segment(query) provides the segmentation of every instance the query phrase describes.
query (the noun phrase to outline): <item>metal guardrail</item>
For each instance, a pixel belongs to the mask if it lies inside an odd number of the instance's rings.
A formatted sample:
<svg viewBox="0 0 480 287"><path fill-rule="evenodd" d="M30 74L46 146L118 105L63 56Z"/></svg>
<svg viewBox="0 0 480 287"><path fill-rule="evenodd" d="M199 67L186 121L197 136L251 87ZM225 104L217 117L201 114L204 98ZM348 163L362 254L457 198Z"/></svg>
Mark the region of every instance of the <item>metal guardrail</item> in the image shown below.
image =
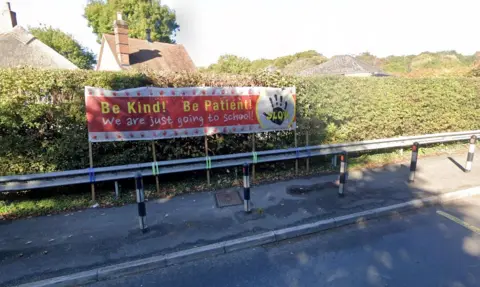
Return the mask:
<svg viewBox="0 0 480 287"><path fill-rule="evenodd" d="M473 135L480 136L480 130L434 134L415 136L391 138L348 143L321 145L256 152L257 158L256 163L261 163L306 158L317 156L366 151L372 150L410 146L415 142L422 144L438 143L456 141L467 140ZM92 178L89 169L74 170L58 172L35 174L6 176L0 177L0 192L9 192L78 184L91 183ZM143 176L153 176L152 162L148 163L94 168L94 182L114 181L123 179L134 178L136 173L140 172ZM206 170L206 157L184 159L158 162L158 174L165 174L201 170ZM253 153L249 152L229 155L210 156L211 168L241 166L245 163L254 163Z"/></svg>

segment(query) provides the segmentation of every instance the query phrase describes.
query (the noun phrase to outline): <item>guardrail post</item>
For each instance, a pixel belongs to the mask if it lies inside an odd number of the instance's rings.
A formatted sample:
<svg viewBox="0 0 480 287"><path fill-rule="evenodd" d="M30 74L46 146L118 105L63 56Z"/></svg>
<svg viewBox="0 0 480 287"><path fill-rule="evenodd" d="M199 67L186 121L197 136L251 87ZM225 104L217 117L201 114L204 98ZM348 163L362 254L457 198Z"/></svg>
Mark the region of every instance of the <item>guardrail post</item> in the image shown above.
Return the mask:
<svg viewBox="0 0 480 287"><path fill-rule="evenodd" d="M207 184L210 185L210 170L211 166L209 166L210 161L209 161L208 144L208 140L207 135L204 136L205 154L207 162L207 168L206 172L207 178Z"/></svg>
<svg viewBox="0 0 480 287"><path fill-rule="evenodd" d="M90 176L91 190L92 202L94 202L96 198L95 190L95 186L94 182L95 182L94 178L93 163L93 157L92 142L89 141L89 157L90 171L89 169Z"/></svg>
<svg viewBox="0 0 480 287"><path fill-rule="evenodd" d="M338 193L339 197L344 197L344 190L346 182L347 176L346 177L347 165L347 154L348 153L344 152L340 155L340 174L339 185L339 189Z"/></svg>
<svg viewBox="0 0 480 287"><path fill-rule="evenodd" d="M243 166L243 177L244 195L243 193L244 201L244 210L246 213L250 213L251 212L250 197L250 181L249 168L249 164L245 163Z"/></svg>
<svg viewBox="0 0 480 287"><path fill-rule="evenodd" d="M469 148L468 154L467 156L467 160L465 168L465 172L470 172L472 168L472 164L474 156L475 148L477 138L474 134L473 136L471 136L469 143L470 143Z"/></svg>
<svg viewBox="0 0 480 287"><path fill-rule="evenodd" d="M298 159L299 153L298 149L297 132L295 127L294 134L294 142L296 150L295 168L295 175L298 176Z"/></svg>
<svg viewBox="0 0 480 287"><path fill-rule="evenodd" d="M417 142L415 142L412 147L411 163L410 167L409 182L414 182L415 178L415 174L417 165L418 153L419 143Z"/></svg>
<svg viewBox="0 0 480 287"><path fill-rule="evenodd" d="M331 164L333 167L337 167L337 156L336 154L332 156L331 160Z"/></svg>
<svg viewBox="0 0 480 287"><path fill-rule="evenodd" d="M151 144L152 147L153 161L155 164L157 168L155 175L154 173L156 184L156 190L159 195L160 195L160 187L158 173L158 168L156 152L155 141L152 141Z"/></svg>
<svg viewBox="0 0 480 287"><path fill-rule="evenodd" d="M256 146L255 133L253 133L252 136L252 152L254 156L254 161L252 165L252 180L255 181L255 175L256 169L255 171L256 155Z"/></svg>
<svg viewBox="0 0 480 287"><path fill-rule="evenodd" d="M119 197L119 186L118 181L116 181L114 182L115 188L115 196L117 200Z"/></svg>
<svg viewBox="0 0 480 287"><path fill-rule="evenodd" d="M144 192L142 176L140 172L138 172L135 177L136 189L136 196L138 208L138 212L140 228L143 234L144 233L148 231L148 229L146 225L146 209Z"/></svg>

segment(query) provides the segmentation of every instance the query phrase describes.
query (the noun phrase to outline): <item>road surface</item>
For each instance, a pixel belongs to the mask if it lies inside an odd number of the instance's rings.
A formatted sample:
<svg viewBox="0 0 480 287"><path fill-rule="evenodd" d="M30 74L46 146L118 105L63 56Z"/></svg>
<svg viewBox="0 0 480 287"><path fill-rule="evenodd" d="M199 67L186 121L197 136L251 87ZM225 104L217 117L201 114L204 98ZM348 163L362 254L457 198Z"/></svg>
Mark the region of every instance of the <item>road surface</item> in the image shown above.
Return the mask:
<svg viewBox="0 0 480 287"><path fill-rule="evenodd" d="M284 242L192 262L109 281L98 282L91 285L96 287L115 286L144 286L194 287L201 286L217 287L236 286L284 286L288 287L309 286L440 286L450 287L480 286L480 198L476 197L445 206L427 208L415 213L405 214L392 219L386 218Z"/></svg>

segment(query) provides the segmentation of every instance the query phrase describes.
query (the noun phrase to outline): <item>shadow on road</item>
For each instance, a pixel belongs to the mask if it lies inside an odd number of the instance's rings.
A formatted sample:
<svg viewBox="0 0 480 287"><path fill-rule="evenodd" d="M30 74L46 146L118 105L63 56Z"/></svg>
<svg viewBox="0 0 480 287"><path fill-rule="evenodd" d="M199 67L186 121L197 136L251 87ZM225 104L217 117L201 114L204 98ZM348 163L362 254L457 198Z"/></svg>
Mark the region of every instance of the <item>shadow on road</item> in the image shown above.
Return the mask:
<svg viewBox="0 0 480 287"><path fill-rule="evenodd" d="M464 167L454 159L452 157L448 157L449 160L457 166L460 170L464 172L466 171Z"/></svg>
<svg viewBox="0 0 480 287"><path fill-rule="evenodd" d="M407 182L409 171L408 164L395 164L377 168L350 171L343 199L338 196L338 187L334 184L339 175L312 176L266 184L252 187L253 214L244 214L242 205L217 208L213 192L198 193L179 196L166 201L155 200L147 203L147 222L153 231L144 235L138 230L137 211L136 205L105 209L92 209L71 213L20 220L0 225L0 262L1 284L11 285L28 282L33 278L42 279L63 275L73 270L77 272L99 266L114 264L209 244L240 237L288 227L427 197L451 191L480 185L480 167L478 159L471 173L466 174L450 163L445 156L420 159L414 184ZM365 269L365 274L370 274L376 270L389 269L389 264L415 255L400 249L396 252L371 249L374 262L357 267ZM366 244L370 241L380 240L389 233L372 235L368 230L370 222L361 221L353 225L359 230L364 230L356 244ZM471 234L463 238L449 237L449 248L453 248L466 256L479 256L472 250L463 246ZM439 229L446 238L453 233L439 224ZM459 217L464 218L466 214L460 213ZM349 270L340 270L341 275ZM332 242L330 247L334 248L336 243ZM393 219L399 215L392 214Z"/></svg>

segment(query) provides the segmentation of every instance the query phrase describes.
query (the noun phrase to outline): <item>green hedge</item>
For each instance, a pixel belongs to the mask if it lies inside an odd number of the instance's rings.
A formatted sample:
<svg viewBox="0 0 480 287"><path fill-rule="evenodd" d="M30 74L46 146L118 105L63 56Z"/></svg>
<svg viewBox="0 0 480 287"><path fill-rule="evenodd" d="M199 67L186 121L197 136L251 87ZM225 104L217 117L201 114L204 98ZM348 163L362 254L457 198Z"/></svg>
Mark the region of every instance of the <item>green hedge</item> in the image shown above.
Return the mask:
<svg viewBox="0 0 480 287"><path fill-rule="evenodd" d="M88 145L83 92L86 85L111 89L122 89L150 85L161 87L204 86L297 86L297 115L299 127L298 136L300 145L304 144L304 132L308 129L311 135L310 145L324 143L353 141L407 135L475 129L480 129L480 118L479 79L414 79L392 78L296 78L273 74L264 74L233 76L201 73L191 74L176 74L152 73L146 74L84 71L46 71L24 68L0 70L0 175L15 174L84 168L88 166ZM151 161L150 143L146 142L94 143L94 158L96 166L103 166ZM160 160L203 156L203 138L163 140L156 142L158 156ZM222 154L249 151L251 147L251 139L246 135L216 135L209 138L210 154ZM287 147L293 145L293 132L279 132L264 134L257 137L257 150Z"/></svg>

